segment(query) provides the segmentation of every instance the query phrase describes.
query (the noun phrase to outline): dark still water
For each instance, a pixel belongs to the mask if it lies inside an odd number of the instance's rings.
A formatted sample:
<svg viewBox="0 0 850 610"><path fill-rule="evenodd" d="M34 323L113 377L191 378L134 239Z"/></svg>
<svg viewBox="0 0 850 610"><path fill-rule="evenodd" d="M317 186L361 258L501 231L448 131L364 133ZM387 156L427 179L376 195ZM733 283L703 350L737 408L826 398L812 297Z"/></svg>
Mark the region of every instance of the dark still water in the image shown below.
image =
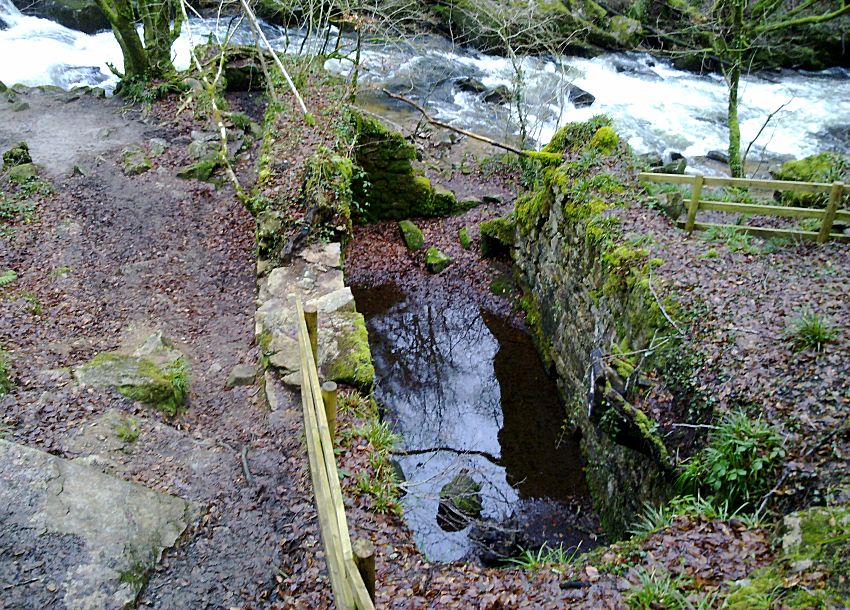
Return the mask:
<svg viewBox="0 0 850 610"><path fill-rule="evenodd" d="M507 321L482 310L462 295L444 294L439 289L423 294L405 294L391 284L373 288L354 290L358 310L365 314L378 381L375 398L387 409L385 415L402 438L398 460L407 480L407 493L403 500L405 516L421 549L430 560L447 561L463 558L477 549L468 535L472 525L457 531L445 531L437 522L440 490L464 469L481 485L482 512L480 522L532 529L524 534L533 541L572 546L588 532L573 531L575 513L587 506L587 496L578 444L568 433L562 433L563 411L554 381L546 375L529 335Z"/></svg>

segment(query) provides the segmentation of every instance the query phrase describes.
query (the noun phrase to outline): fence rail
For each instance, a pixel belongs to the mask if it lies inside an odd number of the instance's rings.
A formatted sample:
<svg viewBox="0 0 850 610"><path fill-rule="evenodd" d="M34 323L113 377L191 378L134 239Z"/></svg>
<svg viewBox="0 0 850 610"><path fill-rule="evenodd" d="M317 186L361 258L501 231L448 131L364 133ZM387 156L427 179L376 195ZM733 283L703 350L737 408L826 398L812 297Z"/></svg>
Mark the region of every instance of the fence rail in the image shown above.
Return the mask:
<svg viewBox="0 0 850 610"><path fill-rule="evenodd" d="M374 610L374 592L375 558L374 547L367 541L358 541L352 544L344 508L333 444L333 430L335 426L336 386L332 382L320 386L317 368L317 314L315 308L304 309L300 297L296 297L297 327L301 372L301 392L304 422L311 476L330 583L336 607L341 610Z"/></svg>
<svg viewBox="0 0 850 610"><path fill-rule="evenodd" d="M687 221L678 223L687 231L704 230L714 227L734 227L741 231L761 237L793 237L825 243L829 239L850 243L850 235L832 232L834 221L850 222L850 211L839 207L845 195L850 193L850 186L841 182L821 183L719 177L696 175L644 173L639 174L639 178L649 182L691 185L691 194L687 208ZM701 199L703 187L730 187L811 193L824 193L830 195L825 209L815 209L734 202L712 201ZM756 215L815 219L821 222L820 231L809 231L697 222L696 217L699 210Z"/></svg>

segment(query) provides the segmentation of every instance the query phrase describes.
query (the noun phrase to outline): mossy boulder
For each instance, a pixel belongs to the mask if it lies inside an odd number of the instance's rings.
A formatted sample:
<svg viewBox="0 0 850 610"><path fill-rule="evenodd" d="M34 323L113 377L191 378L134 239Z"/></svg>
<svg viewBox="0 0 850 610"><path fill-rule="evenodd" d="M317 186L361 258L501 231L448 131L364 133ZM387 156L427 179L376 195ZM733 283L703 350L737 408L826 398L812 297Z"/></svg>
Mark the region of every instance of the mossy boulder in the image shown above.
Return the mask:
<svg viewBox="0 0 850 610"><path fill-rule="evenodd" d="M845 506L817 507L793 513L784 517L781 530L781 551L777 559L734 585L723 606L737 610L774 608L773 592L783 590L782 606L792 608L850 608L850 581L847 577L846 567L850 561L850 507Z"/></svg>
<svg viewBox="0 0 850 610"><path fill-rule="evenodd" d="M220 165L220 159L217 155L211 156L202 159L183 168L176 173L178 177L184 179L193 179L203 181L209 181L215 171Z"/></svg>
<svg viewBox="0 0 850 610"><path fill-rule="evenodd" d="M8 88L1 80L0 83L0 93L3 93L7 91L8 89Z"/></svg>
<svg viewBox="0 0 850 610"><path fill-rule="evenodd" d="M510 252L510 248L515 242L515 222L512 214L502 217L482 222L480 225L481 247L482 253L485 257L491 257Z"/></svg>
<svg viewBox="0 0 850 610"><path fill-rule="evenodd" d="M124 174L128 176L138 175L152 169L152 163L143 150L139 147L134 146L127 148L122 151L122 166Z"/></svg>
<svg viewBox="0 0 850 610"><path fill-rule="evenodd" d="M421 249L424 245L424 238L421 230L412 222L408 220L399 221L399 226L404 242L409 250L416 250Z"/></svg>
<svg viewBox="0 0 850 610"><path fill-rule="evenodd" d="M437 248L431 247L426 251L425 258L425 265L428 270L433 273L439 273L449 266L453 262L452 258Z"/></svg>
<svg viewBox="0 0 850 610"><path fill-rule="evenodd" d="M27 164L31 164L32 160L27 143L22 140L3 153L2 157L3 161L3 171L12 167Z"/></svg>
<svg viewBox="0 0 850 610"><path fill-rule="evenodd" d="M773 177L778 180L829 183L836 181L850 182L850 157L838 153L826 152L798 160L787 161L777 171L773 172ZM820 193L805 193L783 192L780 197L781 202L786 205L797 207L824 207L827 200L827 195Z"/></svg>
<svg viewBox="0 0 850 610"><path fill-rule="evenodd" d="M469 235L467 227L460 228L458 233L459 241L461 245L464 249L470 249L472 242L471 238Z"/></svg>
<svg viewBox="0 0 850 610"><path fill-rule="evenodd" d="M115 352L105 352L97 355L89 362L77 368L74 373L77 380L83 384L104 387L113 387L128 398L149 405L171 416L175 416L185 404L187 393L187 385L185 361L179 358L166 365L160 366L152 358Z"/></svg>
<svg viewBox="0 0 850 610"><path fill-rule="evenodd" d="M579 122L569 123L558 130L547 145L541 151L545 153L561 153L585 148L602 127L611 127L612 123L611 119L605 115L597 115L584 122Z"/></svg>
<svg viewBox="0 0 850 610"><path fill-rule="evenodd" d="M642 27L640 22L634 19L624 16L617 15L611 18L609 24L609 29L610 33L620 47L627 48L633 47L639 44Z"/></svg>
<svg viewBox="0 0 850 610"><path fill-rule="evenodd" d="M441 528L447 531L459 531L468 525L471 520L480 518L482 510L481 486L469 473L468 469L462 469L459 474L441 488L438 508L437 521Z"/></svg>
<svg viewBox="0 0 850 610"><path fill-rule="evenodd" d="M11 182L22 183L37 177L38 175L38 169L36 165L32 163L27 163L14 166L9 170L9 179Z"/></svg>

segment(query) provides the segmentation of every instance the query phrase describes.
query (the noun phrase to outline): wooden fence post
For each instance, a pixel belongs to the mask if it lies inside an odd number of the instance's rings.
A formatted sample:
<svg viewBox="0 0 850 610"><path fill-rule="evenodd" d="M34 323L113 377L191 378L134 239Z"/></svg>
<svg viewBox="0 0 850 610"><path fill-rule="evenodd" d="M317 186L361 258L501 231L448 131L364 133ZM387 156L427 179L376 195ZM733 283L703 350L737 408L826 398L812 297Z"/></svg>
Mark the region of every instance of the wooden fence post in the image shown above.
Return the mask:
<svg viewBox="0 0 850 610"><path fill-rule="evenodd" d="M692 198L688 210L688 214L685 229L689 234L693 231L696 217L699 206L699 201L704 180L704 176L698 175L695 179L692 190Z"/></svg>
<svg viewBox="0 0 850 610"><path fill-rule="evenodd" d="M817 239L818 243L823 244L829 239L838 206L842 198L844 185L842 182L833 182L827 207L823 219L821 228Z"/></svg>
<svg viewBox="0 0 850 610"><path fill-rule="evenodd" d="M318 360L317 346L318 330L317 326L318 322L318 316L317 307L313 305L305 305L303 309L304 311L304 317L307 329L311 349L317 368L319 363Z"/></svg>
<svg viewBox="0 0 850 610"><path fill-rule="evenodd" d="M353 556L355 564L362 578L371 599L374 604L375 600L375 547L369 540L363 539L359 539L353 542L352 547Z"/></svg>
<svg viewBox="0 0 850 610"><path fill-rule="evenodd" d="M337 384L332 381L325 381L321 387L322 397L330 434L331 441L333 441L335 434L337 411Z"/></svg>

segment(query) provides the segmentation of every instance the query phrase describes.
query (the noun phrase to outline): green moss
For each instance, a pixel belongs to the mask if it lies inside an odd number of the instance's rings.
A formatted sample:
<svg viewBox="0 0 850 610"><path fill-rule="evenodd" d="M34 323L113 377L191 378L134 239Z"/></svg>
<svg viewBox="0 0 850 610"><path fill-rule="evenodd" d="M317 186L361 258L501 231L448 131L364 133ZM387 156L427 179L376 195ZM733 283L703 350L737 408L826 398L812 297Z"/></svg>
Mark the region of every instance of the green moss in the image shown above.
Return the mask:
<svg viewBox="0 0 850 610"><path fill-rule="evenodd" d="M525 155L529 158L541 162L545 165L559 164L563 159L563 154L559 153L540 151L525 151Z"/></svg>
<svg viewBox="0 0 850 610"><path fill-rule="evenodd" d="M424 245L424 238L421 230L412 222L408 220L403 220L398 223L405 244L409 250L416 250L421 249Z"/></svg>
<svg viewBox="0 0 850 610"><path fill-rule="evenodd" d="M610 127L612 123L611 119L604 115L596 115L587 121L574 123L570 123L558 130L551 140L541 151L545 153L561 153L584 148L594 135L603 127Z"/></svg>
<svg viewBox="0 0 850 610"><path fill-rule="evenodd" d="M365 394L369 394L374 384L375 372L368 340L368 335L363 315L356 312L347 313L347 328L337 336L338 357L328 367L328 378L336 382L349 384Z"/></svg>
<svg viewBox="0 0 850 610"><path fill-rule="evenodd" d="M12 389L13 385L9 372L8 355L4 350L0 349L0 398L6 394Z"/></svg>
<svg viewBox="0 0 850 610"><path fill-rule="evenodd" d="M780 556L769 565L755 572L731 590L725 601L724 607L735 609L769 609L780 605L785 608L826 608L850 606L850 582L847 578L846 567L850 558L850 508L846 506L816 507L793 513L783 518L782 549Z"/></svg>
<svg viewBox="0 0 850 610"><path fill-rule="evenodd" d="M438 249L431 246L425 253L425 265L428 270L433 273L439 273L449 266L453 262L452 258Z"/></svg>
<svg viewBox="0 0 850 610"><path fill-rule="evenodd" d="M551 189L543 187L541 187L518 198L516 202L514 215L520 231L524 234L530 233L548 214L554 199Z"/></svg>
<svg viewBox="0 0 850 610"><path fill-rule="evenodd" d="M194 179L202 181L209 181L213 173L221 164L220 158L216 155L202 159L178 171L177 176L184 179Z"/></svg>
<svg viewBox="0 0 850 610"><path fill-rule="evenodd" d="M480 233L482 254L486 257L494 256L503 253L508 252L515 242L515 233L516 227L513 215L507 215L505 216L485 221L480 224Z"/></svg>
<svg viewBox="0 0 850 610"><path fill-rule="evenodd" d="M850 158L838 153L824 152L804 159L788 161L782 165L780 169L774 172L774 178L778 180L830 183L834 181L850 182ZM825 207L828 198L828 194L784 192L780 196L783 204L798 207Z"/></svg>
<svg viewBox="0 0 850 610"><path fill-rule="evenodd" d="M598 129L589 142L588 148L604 155L608 155L612 154L619 144L619 138L616 132L610 126L603 126Z"/></svg>
<svg viewBox="0 0 850 610"><path fill-rule="evenodd" d="M467 227L461 227L458 233L459 241L462 247L467 250L471 247L472 241L469 235Z"/></svg>
<svg viewBox="0 0 850 610"><path fill-rule="evenodd" d="M2 154L3 164L2 170L5 170L15 166L32 163L32 159L29 152L28 144L22 140L16 144Z"/></svg>
<svg viewBox="0 0 850 610"><path fill-rule="evenodd" d="M150 360L115 352L100 353L77 371L77 377L84 383L116 387L119 392L130 399L147 404L171 416L175 416L185 404L188 391L188 381L185 361L181 358L162 369Z"/></svg>

